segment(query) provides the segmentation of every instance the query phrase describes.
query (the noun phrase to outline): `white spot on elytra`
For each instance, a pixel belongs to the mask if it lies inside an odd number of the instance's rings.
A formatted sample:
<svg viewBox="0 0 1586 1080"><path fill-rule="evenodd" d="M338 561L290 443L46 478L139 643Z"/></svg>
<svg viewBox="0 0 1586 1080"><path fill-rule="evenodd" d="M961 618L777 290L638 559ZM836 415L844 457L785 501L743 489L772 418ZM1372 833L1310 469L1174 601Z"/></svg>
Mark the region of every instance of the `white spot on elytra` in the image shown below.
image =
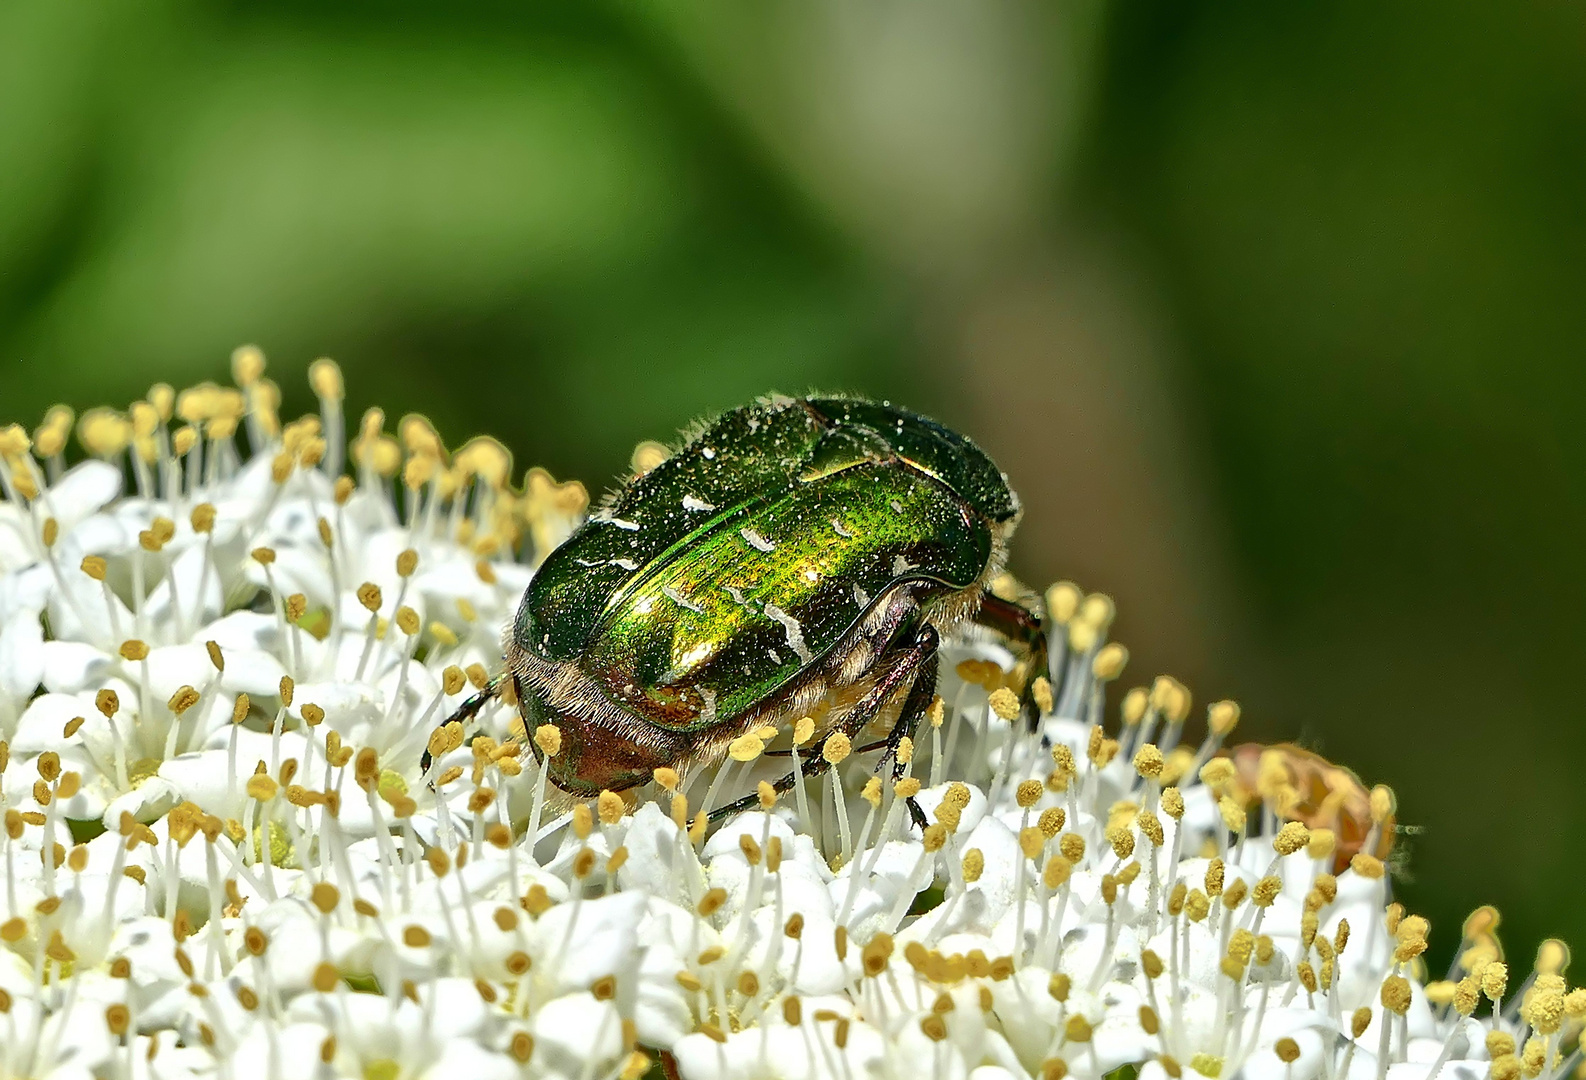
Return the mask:
<svg viewBox="0 0 1586 1080"><path fill-rule="evenodd" d="M868 607L870 602L870 597L856 581L852 587L854 598L857 605L862 609Z"/></svg>
<svg viewBox="0 0 1586 1080"><path fill-rule="evenodd" d="M774 649L768 649L768 653L774 664L781 665L781 658L779 653Z"/></svg>
<svg viewBox="0 0 1586 1080"><path fill-rule="evenodd" d="M747 598L743 591L734 586L726 585L723 587L727 591L734 601L741 605L747 605Z"/></svg>
<svg viewBox="0 0 1586 1080"><path fill-rule="evenodd" d="M677 604L693 612L702 613L704 608L691 602L679 593L673 586L667 585L662 588L663 594Z"/></svg>
<svg viewBox="0 0 1586 1080"><path fill-rule="evenodd" d="M800 622L775 604L767 603L764 608L766 615L783 626L786 634L788 646L794 650L801 662L807 664L814 658L804 639Z"/></svg>
<svg viewBox="0 0 1586 1080"><path fill-rule="evenodd" d="M744 540L757 550L766 553L774 551L776 545L752 528L744 527L739 530L740 534Z"/></svg>
<svg viewBox="0 0 1586 1080"><path fill-rule="evenodd" d="M691 494L685 494L682 500L682 505L685 510L700 512L710 511L715 509L715 505L702 500Z"/></svg>
<svg viewBox="0 0 1586 1080"><path fill-rule="evenodd" d="M701 451L703 457L709 460L714 460L716 456L716 451L710 447L704 447Z"/></svg>
<svg viewBox="0 0 1586 1080"><path fill-rule="evenodd" d="M630 572L637 569L638 565L635 561L624 558L617 558L610 560L611 564L615 565L624 570Z"/></svg>
<svg viewBox="0 0 1586 1080"><path fill-rule="evenodd" d="M614 517L610 519L610 523L616 527L628 531L637 531L640 527L639 523Z"/></svg>
<svg viewBox="0 0 1586 1080"><path fill-rule="evenodd" d="M904 508L901 502L896 499L891 499L889 504L895 513L901 514L904 512Z"/></svg>
<svg viewBox="0 0 1586 1080"><path fill-rule="evenodd" d="M895 557L892 566L892 572L894 576L902 576L915 567L905 557L900 554Z"/></svg>
<svg viewBox="0 0 1586 1080"><path fill-rule="evenodd" d="M807 569L802 572L802 576L808 581L812 583L816 582L818 579L818 573L812 569Z"/></svg>
<svg viewBox="0 0 1586 1080"><path fill-rule="evenodd" d="M853 538L856 534L846 528L839 519L834 518L830 520L834 530L840 536L844 538Z"/></svg>
<svg viewBox="0 0 1586 1080"><path fill-rule="evenodd" d="M703 706L700 713L700 718L707 723L714 721L716 716L716 693L713 689L706 687L699 687L698 691L703 701Z"/></svg>
<svg viewBox="0 0 1586 1080"><path fill-rule="evenodd" d="M667 681L672 681L679 677L710 658L717 650L717 642L708 640L697 643L680 657L672 672L668 672Z"/></svg>

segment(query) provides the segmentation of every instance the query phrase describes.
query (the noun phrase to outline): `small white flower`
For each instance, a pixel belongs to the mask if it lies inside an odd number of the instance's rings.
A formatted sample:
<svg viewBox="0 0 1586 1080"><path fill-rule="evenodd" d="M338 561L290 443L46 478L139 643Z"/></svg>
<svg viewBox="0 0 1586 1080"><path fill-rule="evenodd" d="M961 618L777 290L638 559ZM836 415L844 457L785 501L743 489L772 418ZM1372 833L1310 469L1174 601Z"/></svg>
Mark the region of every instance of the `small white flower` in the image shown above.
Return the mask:
<svg viewBox="0 0 1586 1080"><path fill-rule="evenodd" d="M1031 696L1054 704L1031 731L1012 713L1025 661L993 640L950 640L941 657L942 724L917 730L896 790L870 749L782 796L763 790L796 767L780 751L581 805L554 789L516 709L492 696L471 720L446 722L499 672L500 640L541 555L571 531L585 508L581 489L532 469L514 489L506 450L484 439L450 452L422 417L405 418L394 437L371 410L348 445L335 365L313 367L320 414L283 426L257 351L238 351L238 387L155 388L125 416L97 410L79 428L89 459L66 468L64 413L52 413L35 442L14 426L0 436L0 1076L182 1078L352 1075L387 1080L458 1076L638 1080L664 1055L680 1077L1096 1078L1128 1065L1150 1080L1477 1080L1543 1076L1586 1024L1586 993L1563 982L1561 948L1544 947L1531 976L1509 975L1486 912L1466 924L1455 983L1419 977L1429 927L1391 902L1392 797L1296 747L1225 747L1238 707L1214 702L1197 743L1186 689L1164 678L1109 711L1106 690L1127 655L1106 640L1112 602L1062 582L1047 594L1052 663ZM701 831L700 809L759 794L763 806ZM913 793L929 827L918 829L901 800Z"/></svg>

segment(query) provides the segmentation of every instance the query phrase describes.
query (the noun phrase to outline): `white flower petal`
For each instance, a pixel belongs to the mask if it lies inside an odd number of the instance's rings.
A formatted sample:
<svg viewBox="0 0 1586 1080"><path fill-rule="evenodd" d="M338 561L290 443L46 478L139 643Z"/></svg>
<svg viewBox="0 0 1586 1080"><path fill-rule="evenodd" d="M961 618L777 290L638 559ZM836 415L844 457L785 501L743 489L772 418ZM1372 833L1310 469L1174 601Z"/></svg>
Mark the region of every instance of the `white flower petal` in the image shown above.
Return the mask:
<svg viewBox="0 0 1586 1080"><path fill-rule="evenodd" d="M107 462L90 459L81 462L66 470L49 488L50 510L57 519L62 535L68 534L81 522L114 500L122 490L123 471Z"/></svg>
<svg viewBox="0 0 1586 1080"><path fill-rule="evenodd" d="M609 1068L622 1052L621 1019L612 1001L599 1001L585 990L558 997L544 1004L533 1018L535 1044L533 1064L536 1068L569 1076L583 1075L587 1065L597 1073Z"/></svg>
<svg viewBox="0 0 1586 1080"><path fill-rule="evenodd" d="M40 684L43 676L43 632L38 610L23 610L12 613L0 627L0 715L16 715L22 705Z"/></svg>

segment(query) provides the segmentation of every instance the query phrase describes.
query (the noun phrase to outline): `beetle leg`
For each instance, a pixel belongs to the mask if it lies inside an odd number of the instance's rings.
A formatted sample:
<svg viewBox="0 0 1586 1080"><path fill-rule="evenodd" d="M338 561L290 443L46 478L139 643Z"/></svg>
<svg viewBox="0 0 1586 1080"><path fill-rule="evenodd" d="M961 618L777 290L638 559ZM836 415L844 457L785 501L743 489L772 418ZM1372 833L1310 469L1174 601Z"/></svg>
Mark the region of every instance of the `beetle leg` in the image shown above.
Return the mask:
<svg viewBox="0 0 1586 1080"><path fill-rule="evenodd" d="M912 737L920 720L929 708L936 692L939 663L938 649L939 637L935 628L927 624L922 630L916 644L917 648L923 646L924 651L919 660L914 679L898 718L885 743L887 748L882 761L890 755L893 759L893 777L894 783L902 778L905 766L897 757L898 746L905 735ZM915 797L909 796L906 801L911 820L923 832L929 824Z"/></svg>
<svg viewBox="0 0 1586 1080"><path fill-rule="evenodd" d="M457 710L438 726L443 726L454 721L465 723L475 717L487 704L498 696L501 682L501 676L487 684L485 688L464 701ZM421 775L428 772L433 759L427 744L421 756Z"/></svg>
<svg viewBox="0 0 1586 1080"><path fill-rule="evenodd" d="M870 689L848 714L839 727L828 733L802 758L800 772L804 779L821 776L829 766L823 753L827 739L838 730L851 737L870 723L905 680L912 680L910 691L887 739L877 745L886 747L894 757L899 740L910 732L928 707L935 693L939 636L934 627L925 624L898 660ZM718 820L755 806L759 796L749 795L710 812L710 821ZM910 797L907 801L912 821L923 830L927 821L916 800ZM789 772L772 786L779 793L790 790L799 779L798 775ZM894 778L901 777L902 765L894 761Z"/></svg>
<svg viewBox="0 0 1586 1080"><path fill-rule="evenodd" d="M1049 675L1054 700L1060 700L1061 683L1050 678L1046 627L1040 617L1020 603L1004 599L986 590L973 621L1023 647L1029 669L1021 697L1021 713L1030 729L1035 730L1041 712L1035 702L1033 692L1036 675ZM1059 680L1066 672L1066 664L1056 674Z"/></svg>

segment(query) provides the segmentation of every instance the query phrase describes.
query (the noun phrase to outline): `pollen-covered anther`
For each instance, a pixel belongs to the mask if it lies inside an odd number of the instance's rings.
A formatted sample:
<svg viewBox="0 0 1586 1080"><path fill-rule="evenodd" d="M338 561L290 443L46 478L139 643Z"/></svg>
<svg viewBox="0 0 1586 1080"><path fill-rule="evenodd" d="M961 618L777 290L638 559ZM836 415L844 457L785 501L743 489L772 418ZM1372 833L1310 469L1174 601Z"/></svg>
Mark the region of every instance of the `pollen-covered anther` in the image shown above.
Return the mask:
<svg viewBox="0 0 1586 1080"><path fill-rule="evenodd" d="M1141 777L1154 780L1161 776L1164 765L1164 759L1160 750L1154 745L1149 743L1142 746L1136 753L1133 760L1133 766L1135 770Z"/></svg>
<svg viewBox="0 0 1586 1080"><path fill-rule="evenodd" d="M890 934L878 932L861 952L861 960L862 968L866 976L873 977L880 975L887 967L894 948L893 940Z"/></svg>
<svg viewBox="0 0 1586 1080"><path fill-rule="evenodd" d="M1164 828L1160 820L1153 811L1145 810L1137 817L1135 824L1142 834L1153 846L1160 847L1165 843L1166 836Z"/></svg>
<svg viewBox="0 0 1586 1080"><path fill-rule="evenodd" d="M548 758L553 758L560 752L562 745L562 737L559 728L551 724L542 724L536 728L534 735L534 742L538 749Z"/></svg>
<svg viewBox="0 0 1586 1080"><path fill-rule="evenodd" d="M961 660L955 667L955 672L964 682L980 686L989 693L1002 685L1003 675L1002 669L993 661L977 658Z"/></svg>
<svg viewBox="0 0 1586 1080"><path fill-rule="evenodd" d="M1244 807L1231 797L1225 796L1218 800L1218 811L1225 828L1234 833L1243 833L1247 824L1247 813Z"/></svg>
<svg viewBox="0 0 1586 1080"><path fill-rule="evenodd" d="M895 754L897 762L901 765L907 765L912 762L915 752L915 743L909 736L903 736L899 739Z"/></svg>
<svg viewBox="0 0 1586 1080"><path fill-rule="evenodd" d="M1237 702L1230 700L1223 700L1211 704L1208 708L1208 727L1213 735L1219 738L1224 738L1234 730L1241 716L1241 708Z"/></svg>
<svg viewBox="0 0 1586 1080"><path fill-rule="evenodd" d="M1370 815L1374 825L1383 826L1392 820L1396 810L1396 798L1391 788L1385 785L1377 785L1370 791L1369 807Z"/></svg>
<svg viewBox="0 0 1586 1080"><path fill-rule="evenodd" d="M1273 839L1273 848L1279 856L1286 856L1306 848L1310 841L1310 831L1302 822L1292 821L1283 825Z"/></svg>
<svg viewBox="0 0 1586 1080"><path fill-rule="evenodd" d="M765 748L765 744L755 732L749 732L733 740L728 746L728 755L732 760L740 762L749 762L754 760L762 754Z"/></svg>
<svg viewBox="0 0 1586 1080"><path fill-rule="evenodd" d="M1060 581L1048 587L1044 597L1046 610L1049 618L1058 625L1067 624L1075 615L1083 598L1083 591L1072 581Z"/></svg>
<svg viewBox="0 0 1586 1080"><path fill-rule="evenodd" d="M725 889L716 887L707 891L696 905L696 913L702 917L708 918L716 912L726 902L727 896Z"/></svg>
<svg viewBox="0 0 1586 1080"><path fill-rule="evenodd" d="M1198 773L1199 779L1215 794L1220 795L1236 774L1236 768L1229 758L1213 758L1202 765Z"/></svg>
<svg viewBox="0 0 1586 1080"><path fill-rule="evenodd" d="M622 797L616 793L608 790L603 790L597 798L597 811L601 823L608 826L620 823L626 811L626 804Z"/></svg>
<svg viewBox="0 0 1586 1080"><path fill-rule="evenodd" d="M741 852L750 866L758 866L762 858L762 852L759 844L747 832L739 835L739 847Z"/></svg>
<svg viewBox="0 0 1586 1080"><path fill-rule="evenodd" d="M1109 642L1098 649L1092 661L1092 673L1096 679L1106 682L1115 680L1121 676L1127 665L1129 653L1126 647L1117 642Z"/></svg>
<svg viewBox="0 0 1586 1080"><path fill-rule="evenodd" d="M1383 863L1374 856L1363 852L1358 852L1351 857L1350 867L1356 874L1369 879L1379 879L1383 877L1385 872Z"/></svg>
<svg viewBox="0 0 1586 1080"><path fill-rule="evenodd" d="M985 862L983 853L977 848L969 848L963 855L961 861L961 871L964 882L971 884L978 881L984 870Z"/></svg>
<svg viewBox="0 0 1586 1080"><path fill-rule="evenodd" d="M1126 693L1120 707L1121 720L1126 727L1132 727L1138 725L1143 719L1148 707L1148 695L1145 689L1136 686Z"/></svg>
<svg viewBox="0 0 1586 1080"><path fill-rule="evenodd" d="M1064 1024L1063 1035L1065 1041L1076 1043L1088 1043L1092 1040L1093 1029L1088 1019L1080 1013L1071 1013Z"/></svg>
<svg viewBox="0 0 1586 1080"><path fill-rule="evenodd" d="M1384 1008L1400 1017L1407 1013L1412 1000L1412 995L1409 981L1402 976L1394 974L1387 977L1381 985L1379 997Z"/></svg>
<svg viewBox="0 0 1586 1080"><path fill-rule="evenodd" d="M395 613L395 621L399 629L406 635L410 637L417 635L421 628L421 620L416 610L409 606L403 605L398 608Z"/></svg>
<svg viewBox="0 0 1586 1080"><path fill-rule="evenodd" d="M867 780L860 792L861 797L874 809L879 809L883 798L883 792L879 777L871 776Z"/></svg>
<svg viewBox="0 0 1586 1080"><path fill-rule="evenodd" d="M1029 779L1019 783L1015 792L1015 796L1018 806L1024 809L1032 808L1040 799L1043 793L1043 784L1037 780Z"/></svg>
<svg viewBox="0 0 1586 1080"><path fill-rule="evenodd" d="M990 693L988 702L992 712L1002 720L1011 721L1019 715L1020 708L1018 698L1012 691L1005 687L1000 687Z"/></svg>
<svg viewBox="0 0 1586 1080"><path fill-rule="evenodd" d="M1182 724L1188 717L1191 706L1191 696L1187 688L1176 679L1166 675L1155 678L1150 693L1150 705L1161 713L1167 722L1174 725Z"/></svg>

